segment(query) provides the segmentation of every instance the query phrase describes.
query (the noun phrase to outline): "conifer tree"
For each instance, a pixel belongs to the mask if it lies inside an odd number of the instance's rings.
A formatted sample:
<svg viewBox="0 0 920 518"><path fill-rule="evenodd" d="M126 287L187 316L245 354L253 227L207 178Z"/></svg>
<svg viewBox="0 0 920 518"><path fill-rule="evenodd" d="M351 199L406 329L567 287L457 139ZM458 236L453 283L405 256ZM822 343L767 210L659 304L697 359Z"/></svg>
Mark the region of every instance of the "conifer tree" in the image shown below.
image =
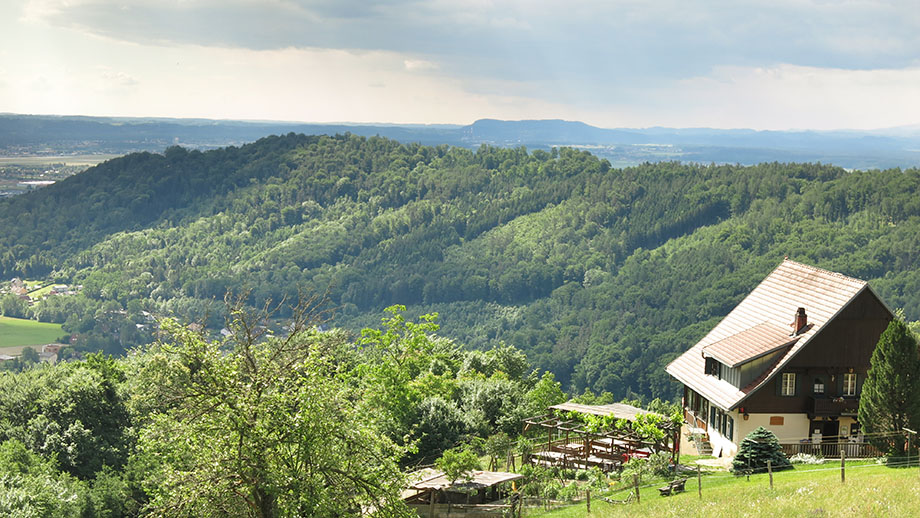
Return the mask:
<svg viewBox="0 0 920 518"><path fill-rule="evenodd" d="M772 470L776 471L791 468L791 464L786 457L775 434L761 426L747 435L741 444L733 462L733 472L737 475L743 474L748 470L754 473L766 471L768 459L770 461Z"/></svg>
<svg viewBox="0 0 920 518"><path fill-rule="evenodd" d="M917 342L903 321L896 318L888 326L881 336L872 356L867 378L862 389L858 417L864 431L871 443L890 454L904 454L905 442L904 428L916 430L920 423L920 354Z"/></svg>

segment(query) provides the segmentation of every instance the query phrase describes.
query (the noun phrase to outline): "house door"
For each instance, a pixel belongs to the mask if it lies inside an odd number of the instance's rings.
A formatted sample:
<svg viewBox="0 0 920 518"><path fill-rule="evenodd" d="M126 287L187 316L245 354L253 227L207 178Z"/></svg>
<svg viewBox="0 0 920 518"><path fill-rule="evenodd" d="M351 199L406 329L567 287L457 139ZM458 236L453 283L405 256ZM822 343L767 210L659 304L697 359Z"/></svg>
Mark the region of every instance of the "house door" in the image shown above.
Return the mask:
<svg viewBox="0 0 920 518"><path fill-rule="evenodd" d="M815 445L815 453L830 458L839 456L839 448L838 443L839 437L839 421L835 420L824 420L820 421L811 421L811 435L812 441Z"/></svg>
<svg viewBox="0 0 920 518"><path fill-rule="evenodd" d="M823 421L822 423L823 427L822 434L825 441L834 443L838 442L839 430L839 421L835 420L831 421Z"/></svg>

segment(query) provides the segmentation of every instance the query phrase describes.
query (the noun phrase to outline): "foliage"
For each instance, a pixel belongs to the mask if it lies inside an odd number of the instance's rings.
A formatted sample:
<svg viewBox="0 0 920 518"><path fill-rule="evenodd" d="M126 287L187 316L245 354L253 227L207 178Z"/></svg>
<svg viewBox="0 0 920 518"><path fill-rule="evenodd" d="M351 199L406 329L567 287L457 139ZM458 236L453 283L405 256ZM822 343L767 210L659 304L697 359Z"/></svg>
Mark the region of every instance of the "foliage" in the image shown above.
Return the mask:
<svg viewBox="0 0 920 518"><path fill-rule="evenodd" d="M86 486L68 474L56 471L52 462L44 459L29 450L17 440L8 440L0 444L0 515L12 517L29 517L68 518L76 516L104 516L104 514L95 514Z"/></svg>
<svg viewBox="0 0 920 518"><path fill-rule="evenodd" d="M441 456L435 463L438 469L442 471L451 485L455 484L461 480L468 482L472 479L473 471L481 469L479 458L473 450L467 447L460 447L447 450Z"/></svg>
<svg viewBox="0 0 920 518"><path fill-rule="evenodd" d="M152 338L136 331L133 307L187 321L205 320L216 332L227 313L219 301L226 291L252 287L249 304L295 297L299 291L326 292L338 308L335 325L355 331L375 325L380 309L401 302L412 316L442 312L441 334L484 352L502 342L526 354L531 365L552 372L565 391L631 398L673 400L678 395L663 367L711 328L785 256L868 280L891 307L905 307L911 320L920 316L920 201L920 170L852 171L821 164L700 165L672 162L617 169L591 154L573 149L534 152L485 146L477 150L400 143L376 137L287 135L205 153L174 148L162 155L138 153L110 161L50 186L0 203L0 278L27 273L85 286L66 308L62 299L32 309L35 318L60 320L66 312L65 331L79 335L80 347L115 354ZM498 368L497 358L471 357L468 365L489 375Z"/></svg>
<svg viewBox="0 0 920 518"><path fill-rule="evenodd" d="M105 466L119 470L124 464L133 442L130 419L123 396L116 387L120 380L118 367L109 359L93 356L90 361L64 364L53 367L31 369L20 374L0 373L0 391L5 395L0 404L0 439L6 440L13 439L18 440L31 450L48 458L55 458L60 469L85 480L90 479Z"/></svg>
<svg viewBox="0 0 920 518"><path fill-rule="evenodd" d="M503 432L498 433L490 436L483 442L483 448L485 452L489 457L489 471L498 470L501 465L505 464L514 448L514 441L510 436Z"/></svg>
<svg viewBox="0 0 920 518"><path fill-rule="evenodd" d="M733 472L738 476L748 472L761 472L767 470L767 462L770 461L771 469L777 471L793 468L784 454L777 438L773 433L761 426L749 433L742 441L732 465Z"/></svg>
<svg viewBox="0 0 920 518"><path fill-rule="evenodd" d="M216 515L231 516L347 516L359 514L362 508L370 505L390 516L400 516L406 512L398 495L403 481L396 463L403 451L381 434L374 419L367 419L355 402L357 394L347 383L333 354L341 346L342 334L316 332L299 319L286 339L261 335L251 316L237 310L233 338L226 344L209 341L172 321L164 321L160 325L167 338L149 347L137 360L134 376L143 381L137 390L135 408L148 409L139 444L140 455L156 461L147 474L145 483L151 495L150 512L163 516Z"/></svg>
<svg viewBox="0 0 920 518"><path fill-rule="evenodd" d="M869 373L862 389L858 418L868 439L883 451L893 454L903 454L905 449L904 428L917 430L920 423L920 352L917 340L910 332L903 320L893 319L880 337L871 357Z"/></svg>

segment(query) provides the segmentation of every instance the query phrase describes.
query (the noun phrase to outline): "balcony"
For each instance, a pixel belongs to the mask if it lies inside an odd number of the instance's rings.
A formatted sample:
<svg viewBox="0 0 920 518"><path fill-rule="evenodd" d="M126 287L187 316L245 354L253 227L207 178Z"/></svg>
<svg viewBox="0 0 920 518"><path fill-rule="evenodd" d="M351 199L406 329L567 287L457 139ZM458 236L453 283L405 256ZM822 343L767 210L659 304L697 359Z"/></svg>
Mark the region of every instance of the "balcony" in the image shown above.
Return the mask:
<svg viewBox="0 0 920 518"><path fill-rule="evenodd" d="M845 398L839 397L835 398L831 397L810 397L808 413L815 416L854 416L858 414L859 398L855 397L849 397Z"/></svg>

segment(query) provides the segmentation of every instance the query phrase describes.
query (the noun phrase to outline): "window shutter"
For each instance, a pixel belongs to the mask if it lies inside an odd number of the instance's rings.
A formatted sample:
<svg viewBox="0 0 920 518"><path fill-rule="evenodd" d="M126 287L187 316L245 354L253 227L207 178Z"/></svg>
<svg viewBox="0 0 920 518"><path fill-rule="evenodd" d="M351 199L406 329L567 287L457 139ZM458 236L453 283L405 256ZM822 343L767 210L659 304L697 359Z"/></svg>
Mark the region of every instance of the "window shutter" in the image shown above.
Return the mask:
<svg viewBox="0 0 920 518"><path fill-rule="evenodd" d="M728 439L732 441L733 441L733 429L734 421L732 417L729 416L727 417L728 421Z"/></svg>
<svg viewBox="0 0 920 518"><path fill-rule="evenodd" d="M836 392L834 395L839 397L843 395L843 379L844 377L842 373L838 373L836 376Z"/></svg>
<svg viewBox="0 0 920 518"><path fill-rule="evenodd" d="M782 372L781 372L776 375L775 382L775 395L777 396L781 396L782 394L782 385L783 377Z"/></svg>

